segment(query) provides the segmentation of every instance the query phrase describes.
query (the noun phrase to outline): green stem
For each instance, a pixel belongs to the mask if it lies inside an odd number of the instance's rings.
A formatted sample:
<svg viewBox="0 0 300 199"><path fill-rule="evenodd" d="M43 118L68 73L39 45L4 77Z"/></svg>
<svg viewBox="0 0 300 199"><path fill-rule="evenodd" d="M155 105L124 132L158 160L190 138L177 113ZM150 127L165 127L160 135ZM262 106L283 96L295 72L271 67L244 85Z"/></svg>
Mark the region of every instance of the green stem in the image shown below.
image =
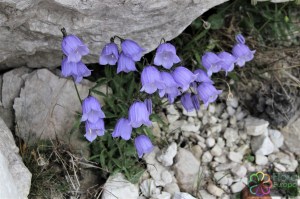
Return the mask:
<svg viewBox="0 0 300 199"><path fill-rule="evenodd" d="M73 79L74 86L79 100L82 105L82 102L78 89L76 84L74 80ZM89 93L90 93L90 92L89 91Z"/></svg>

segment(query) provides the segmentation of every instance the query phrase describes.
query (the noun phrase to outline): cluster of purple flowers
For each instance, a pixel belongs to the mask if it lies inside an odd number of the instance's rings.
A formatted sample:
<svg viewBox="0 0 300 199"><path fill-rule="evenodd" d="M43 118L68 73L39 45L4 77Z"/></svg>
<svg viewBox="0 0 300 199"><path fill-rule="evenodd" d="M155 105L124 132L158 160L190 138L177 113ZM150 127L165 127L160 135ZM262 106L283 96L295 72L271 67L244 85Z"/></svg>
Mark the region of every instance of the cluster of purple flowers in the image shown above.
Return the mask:
<svg viewBox="0 0 300 199"><path fill-rule="evenodd" d="M82 56L86 55L90 52L89 51L88 47L77 37L73 35L64 36L61 46L64 53L66 57L62 60L62 65L61 63L62 71L62 76L67 77L71 76L73 77L75 82L78 83L84 78L82 77L87 77L91 75L91 72L81 60Z"/></svg>

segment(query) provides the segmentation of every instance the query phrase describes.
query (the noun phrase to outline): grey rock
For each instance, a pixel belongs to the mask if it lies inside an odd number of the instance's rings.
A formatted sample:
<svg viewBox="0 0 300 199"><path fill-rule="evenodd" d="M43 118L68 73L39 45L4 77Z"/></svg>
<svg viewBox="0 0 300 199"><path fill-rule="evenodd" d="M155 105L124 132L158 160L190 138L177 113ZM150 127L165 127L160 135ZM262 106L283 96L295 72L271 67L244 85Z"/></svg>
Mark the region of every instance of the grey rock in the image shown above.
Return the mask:
<svg viewBox="0 0 300 199"><path fill-rule="evenodd" d="M215 196L220 197L221 197L224 192L224 190L223 190L215 185L216 184L209 183L207 187L208 192Z"/></svg>
<svg viewBox="0 0 300 199"><path fill-rule="evenodd" d="M245 129L248 135L256 136L264 134L268 132L268 130L269 122L262 119L260 119L252 117L247 117L245 121Z"/></svg>
<svg viewBox="0 0 300 199"><path fill-rule="evenodd" d="M188 112L182 107L183 111L183 113L182 111L183 115L191 117L197 117L197 111L195 110Z"/></svg>
<svg viewBox="0 0 300 199"><path fill-rule="evenodd" d="M60 65L61 57L60 43L62 39L61 28L65 27L68 32L79 36L90 48L90 55L84 58L87 63L97 63L100 49L109 41L110 37L117 35L125 38L129 37L137 41L148 52L157 47L161 39L164 38L168 41L178 35L195 19L209 9L226 1L227 0L216 0L212 1L200 0L196 2L190 1L171 0L165 1L146 1L138 0L132 1L106 0L100 1L96 0L82 1L57 0L53 1L42 1L28 0L24 1L12 0L5 0L0 3L0 29L1 33L0 40L0 49L1 53L0 58L1 70L11 67L17 67L25 64L30 67L55 67Z"/></svg>
<svg viewBox="0 0 300 199"><path fill-rule="evenodd" d="M242 178L245 177L246 173L247 175L247 170L245 166L241 165L237 165L231 169L231 172L238 177Z"/></svg>
<svg viewBox="0 0 300 199"><path fill-rule="evenodd" d="M151 198L152 199L171 199L171 194L167 192L163 192Z"/></svg>
<svg viewBox="0 0 300 199"><path fill-rule="evenodd" d="M216 197L210 194L205 190L201 190L200 189L199 194L201 197L201 198L206 199L216 199Z"/></svg>
<svg viewBox="0 0 300 199"><path fill-rule="evenodd" d="M197 160L191 152L185 149L181 148L180 147L176 156L176 162L174 166L175 176L178 182L179 187L184 191L189 192L189 193L194 190L195 183L198 179L199 170L200 168L200 164L199 160Z"/></svg>
<svg viewBox="0 0 300 199"><path fill-rule="evenodd" d="M233 162L229 163L224 163L219 165L214 169L217 171L224 171L229 170L233 167L237 165L237 163Z"/></svg>
<svg viewBox="0 0 300 199"><path fill-rule="evenodd" d="M221 156L223 154L223 150L222 149L219 145L215 145L211 150L211 154L214 156Z"/></svg>
<svg viewBox="0 0 300 199"><path fill-rule="evenodd" d="M139 194L139 191L138 186L133 184L126 180L122 173L118 173L114 175L109 177L104 185L103 192L101 198L104 199L111 199L115 198L124 199L133 198L131 199L138 198Z"/></svg>
<svg viewBox="0 0 300 199"><path fill-rule="evenodd" d="M201 156L202 156L203 152L202 148L198 145L194 145L191 149L191 150L193 154L196 158L196 159L200 160Z"/></svg>
<svg viewBox="0 0 300 199"><path fill-rule="evenodd" d="M4 108L11 108L12 110L13 103L15 98L19 96L21 89L24 85L25 80L31 70L31 69L23 67L22 67L10 71L3 74L2 96L2 103Z"/></svg>
<svg viewBox="0 0 300 199"><path fill-rule="evenodd" d="M3 75L0 75L0 106L2 106L2 89L3 79Z"/></svg>
<svg viewBox="0 0 300 199"><path fill-rule="evenodd" d="M241 192L244 188L246 186L242 181L238 181L240 182L237 182L231 185L231 188L230 186L232 193L234 193Z"/></svg>
<svg viewBox="0 0 300 199"><path fill-rule="evenodd" d="M210 137L206 139L206 145L210 148L214 146L215 144L215 139L211 137Z"/></svg>
<svg viewBox="0 0 300 199"><path fill-rule="evenodd" d="M171 166L173 163L173 158L176 156L177 152L177 145L174 141L172 144L171 142L171 145L164 149L159 153L158 152L157 159L160 163L161 162L162 165L167 166Z"/></svg>
<svg viewBox="0 0 300 199"><path fill-rule="evenodd" d="M229 105L226 109L229 116L233 116L235 114L236 110L230 106Z"/></svg>
<svg viewBox="0 0 300 199"><path fill-rule="evenodd" d="M237 97L233 97L226 100L226 105L232 107L233 108L237 108L238 106L238 98Z"/></svg>
<svg viewBox="0 0 300 199"><path fill-rule="evenodd" d="M256 155L258 154L263 155L267 155L271 154L274 150L274 144L273 144L268 136L268 134L267 132L259 136L252 137L251 142L251 148L254 154Z"/></svg>
<svg viewBox="0 0 300 199"><path fill-rule="evenodd" d="M19 150L15 143L13 136L11 132L7 127L2 119L0 117L0 168L1 172L0 185L0 194L1 198L27 198L30 189L31 183L31 178L32 176L30 172L26 167L22 161L22 159L19 154Z"/></svg>
<svg viewBox="0 0 300 199"><path fill-rule="evenodd" d="M241 163L243 158L243 154L242 153L230 151L228 155L228 158L234 162Z"/></svg>
<svg viewBox="0 0 300 199"><path fill-rule="evenodd" d="M174 182L170 183L165 185L163 190L173 195L176 193L180 192L180 189L178 185Z"/></svg>
<svg viewBox="0 0 300 199"><path fill-rule="evenodd" d="M197 199L188 193L182 192L181 192L179 193L175 193L173 197L173 199Z"/></svg>
<svg viewBox="0 0 300 199"><path fill-rule="evenodd" d="M185 121L181 127L181 128L182 131L186 131L191 132L198 133L200 128L200 124L196 124L198 125L191 123L189 123Z"/></svg>
<svg viewBox="0 0 300 199"><path fill-rule="evenodd" d="M235 142L237 143L239 138L238 134L238 130L236 129L230 128L226 128L225 132L224 133L224 137L226 140L226 146L231 147L233 146Z"/></svg>
<svg viewBox="0 0 300 199"><path fill-rule="evenodd" d="M213 157L209 151L208 151L204 152L204 154L202 156L202 162L206 163L211 162Z"/></svg>
<svg viewBox="0 0 300 199"><path fill-rule="evenodd" d="M300 113L300 112L294 116L299 118L296 119L297 120L291 119L292 122L287 125L287 126L283 128L281 132L283 133L284 138L284 142L286 146L287 146L289 150L295 153L299 156L300 156L300 132L300 117L299 117Z"/></svg>
<svg viewBox="0 0 300 199"><path fill-rule="evenodd" d="M267 157L263 155L258 154L256 155L255 156L255 163L258 165L266 165L268 162L268 158Z"/></svg>
<svg viewBox="0 0 300 199"><path fill-rule="evenodd" d="M156 194L156 187L153 179L147 179L143 181L140 185L140 189L143 195L148 198L155 194Z"/></svg>
<svg viewBox="0 0 300 199"><path fill-rule="evenodd" d="M283 144L284 142L284 138L281 132L277 130L269 129L268 133L270 138L272 142L276 148L280 148Z"/></svg>
<svg viewBox="0 0 300 199"><path fill-rule="evenodd" d="M14 127L14 123L15 119L14 116L13 109L9 108L5 108L2 106L0 106L0 115L4 121L8 128L12 130Z"/></svg>
<svg viewBox="0 0 300 199"><path fill-rule="evenodd" d="M218 184L223 185L228 185L229 179L230 174L227 173L223 171L219 171L219 172L214 173L214 178Z"/></svg>

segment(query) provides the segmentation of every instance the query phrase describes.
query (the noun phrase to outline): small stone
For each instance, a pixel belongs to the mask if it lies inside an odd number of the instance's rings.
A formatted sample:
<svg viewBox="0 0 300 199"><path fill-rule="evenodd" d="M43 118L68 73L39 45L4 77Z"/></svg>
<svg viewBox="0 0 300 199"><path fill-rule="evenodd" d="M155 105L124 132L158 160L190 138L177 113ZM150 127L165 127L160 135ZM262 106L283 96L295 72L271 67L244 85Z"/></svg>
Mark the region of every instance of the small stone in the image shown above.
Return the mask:
<svg viewBox="0 0 300 199"><path fill-rule="evenodd" d="M197 199L188 193L182 192L178 192L180 193L175 193L173 197L173 199Z"/></svg>
<svg viewBox="0 0 300 199"><path fill-rule="evenodd" d="M213 115L216 111L216 108L214 104L209 104L208 108L208 112Z"/></svg>
<svg viewBox="0 0 300 199"><path fill-rule="evenodd" d="M173 177L169 171L166 170L161 173L161 179L166 183L164 184L168 184L172 182Z"/></svg>
<svg viewBox="0 0 300 199"><path fill-rule="evenodd" d="M200 189L199 194L201 197L201 198L206 199L216 199L216 197L210 194L205 190L201 190ZM184 199L186 198L181 198Z"/></svg>
<svg viewBox="0 0 300 199"><path fill-rule="evenodd" d="M241 163L243 158L243 155L240 153L235 152L231 151L230 153L229 151L228 158L234 162Z"/></svg>
<svg viewBox="0 0 300 199"><path fill-rule="evenodd" d="M197 113L196 110L195 110L188 112L183 108L183 115L193 117L197 117Z"/></svg>
<svg viewBox="0 0 300 199"><path fill-rule="evenodd" d="M171 199L171 195L172 196L170 193L166 192L162 192L162 193L157 195L152 199Z"/></svg>
<svg viewBox="0 0 300 199"><path fill-rule="evenodd" d="M230 163L226 163L218 165L215 169L217 171L224 171L228 170L237 165L236 163L232 162Z"/></svg>
<svg viewBox="0 0 300 199"><path fill-rule="evenodd" d="M274 150L274 145L271 141L267 134L267 132L265 132L265 133L259 136L252 137L251 142L251 148L254 154L256 155L258 154L263 155L267 155L271 154Z"/></svg>
<svg viewBox="0 0 300 199"><path fill-rule="evenodd" d="M241 111L239 112L238 110L235 115L238 122L239 121L240 121L244 119L244 118L247 114L245 112Z"/></svg>
<svg viewBox="0 0 300 199"><path fill-rule="evenodd" d="M187 121L181 120L177 120L171 123L170 124L168 129L170 133L171 132L177 129L179 129L180 130L182 125Z"/></svg>
<svg viewBox="0 0 300 199"><path fill-rule="evenodd" d="M168 114L175 115L180 115L179 111L177 110L173 104L169 105L166 106L167 112Z"/></svg>
<svg viewBox="0 0 300 199"><path fill-rule="evenodd" d="M266 156L258 154L259 155L255 155L255 161L257 165L266 165L268 162L268 158Z"/></svg>
<svg viewBox="0 0 300 199"><path fill-rule="evenodd" d="M147 179L143 181L140 185L140 189L142 193L145 197L149 197L156 193L156 187L153 179Z"/></svg>
<svg viewBox="0 0 300 199"><path fill-rule="evenodd" d="M174 141L172 144L171 142L171 145L166 148L159 153L158 152L157 159L158 161L162 163L162 165L167 166L171 166L173 163L173 158L176 156L177 152L177 145Z"/></svg>
<svg viewBox="0 0 300 199"><path fill-rule="evenodd" d="M221 196L224 192L224 191L215 185L211 183L210 183L207 188L208 192L215 196L221 197Z"/></svg>
<svg viewBox="0 0 300 199"><path fill-rule="evenodd" d="M237 182L235 183L230 186L232 193L235 193L240 192L244 189L245 185L243 182Z"/></svg>
<svg viewBox="0 0 300 199"><path fill-rule="evenodd" d="M238 98L234 97L230 98L226 100L226 105L232 107L233 108L237 108L238 106Z"/></svg>
<svg viewBox="0 0 300 199"><path fill-rule="evenodd" d="M261 135L263 134L268 133L268 128L269 122L262 119L258 119L253 117L247 117L245 120L245 129L248 135L256 136Z"/></svg>
<svg viewBox="0 0 300 199"><path fill-rule="evenodd" d="M201 157L203 153L203 152L202 148L198 145L194 145L191 149L192 152L195 157L196 157L199 161Z"/></svg>
<svg viewBox="0 0 300 199"><path fill-rule="evenodd" d="M220 163L226 163L227 161L227 157L225 156L221 156L217 157L214 157L214 160Z"/></svg>
<svg viewBox="0 0 300 199"><path fill-rule="evenodd" d="M223 152L222 148L218 145L215 145L211 150L211 154L214 156L221 156Z"/></svg>
<svg viewBox="0 0 300 199"><path fill-rule="evenodd" d="M238 166L233 167L231 170L232 173L237 176L241 178L245 177L246 173L247 175L247 170L245 166L241 165L236 165Z"/></svg>
<svg viewBox="0 0 300 199"><path fill-rule="evenodd" d="M231 115L229 122L232 128L235 128L237 125L237 120L234 114L232 117Z"/></svg>
<svg viewBox="0 0 300 199"><path fill-rule="evenodd" d="M174 194L181 191L180 190L180 189L178 185L174 182L170 183L165 185L163 190L173 195Z"/></svg>
<svg viewBox="0 0 300 199"><path fill-rule="evenodd" d="M217 145L219 145L222 149L225 145L225 142L223 138L219 137L218 137L217 141Z"/></svg>
<svg viewBox="0 0 300 199"><path fill-rule="evenodd" d="M215 124L210 127L211 134L215 135L219 134L222 130L222 125L218 123L219 124Z"/></svg>
<svg viewBox="0 0 300 199"><path fill-rule="evenodd" d="M226 112L224 112L221 116L222 119L225 120L229 118L229 114Z"/></svg>
<svg viewBox="0 0 300 199"><path fill-rule="evenodd" d="M232 147L235 142L237 143L239 138L238 134L238 130L231 128L226 128L226 129L224 133L224 137L226 140L226 146L231 147Z"/></svg>
<svg viewBox="0 0 300 199"><path fill-rule="evenodd" d="M202 156L202 162L209 163L207 162L211 162L213 157L212 156L210 152L208 151L204 152L204 154Z"/></svg>
<svg viewBox="0 0 300 199"><path fill-rule="evenodd" d="M228 185L229 180L228 180L229 178L227 177L231 175L223 171L219 171L219 172L214 173L214 178L218 184L223 185Z"/></svg>
<svg viewBox="0 0 300 199"><path fill-rule="evenodd" d="M152 122L152 132L155 137L160 138L161 136L161 128L160 128L158 123L156 122Z"/></svg>
<svg viewBox="0 0 300 199"><path fill-rule="evenodd" d="M211 137L210 137L206 139L206 145L210 148L214 146L215 144L215 139Z"/></svg>
<svg viewBox="0 0 300 199"><path fill-rule="evenodd" d="M180 116L181 115L176 115L168 114L167 117L168 121L170 124L178 120Z"/></svg>
<svg viewBox="0 0 300 199"><path fill-rule="evenodd" d="M196 125L191 123L185 122L184 123L181 127L181 130L184 131L198 133L200 128L200 124Z"/></svg>
<svg viewBox="0 0 300 199"><path fill-rule="evenodd" d="M273 143L275 147L279 148L283 145L284 139L284 138L280 131L276 130L269 129L269 132L268 130L270 138Z"/></svg>
<svg viewBox="0 0 300 199"><path fill-rule="evenodd" d="M211 124L212 125L217 123L218 122L218 118L214 117L216 116L211 116L209 119L209 124Z"/></svg>
<svg viewBox="0 0 300 199"><path fill-rule="evenodd" d="M226 109L229 116L233 116L235 113L236 112L235 109L229 106L230 107L226 107L228 108Z"/></svg>
<svg viewBox="0 0 300 199"><path fill-rule="evenodd" d="M286 170L286 168L281 164L275 162L273 163L275 167L276 170L277 168L277 172L285 172Z"/></svg>

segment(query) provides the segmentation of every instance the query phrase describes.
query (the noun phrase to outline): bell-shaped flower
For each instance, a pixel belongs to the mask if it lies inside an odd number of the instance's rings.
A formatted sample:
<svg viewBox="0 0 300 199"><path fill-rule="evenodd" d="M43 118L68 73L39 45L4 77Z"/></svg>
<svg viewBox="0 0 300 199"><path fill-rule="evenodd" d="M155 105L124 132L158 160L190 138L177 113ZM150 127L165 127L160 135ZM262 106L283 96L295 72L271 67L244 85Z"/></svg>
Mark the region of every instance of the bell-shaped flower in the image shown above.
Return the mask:
<svg viewBox="0 0 300 199"><path fill-rule="evenodd" d="M121 47L124 54L129 57L134 61L140 61L141 57L142 57L143 53L145 50L139 46L136 42L132 40L126 39L121 43Z"/></svg>
<svg viewBox="0 0 300 199"><path fill-rule="evenodd" d="M65 37L64 37L61 45L62 49L62 50L67 57L67 62L78 62L81 60L82 56L86 55L89 53L89 49L88 48L79 38L74 35L69 35Z"/></svg>
<svg viewBox="0 0 300 199"><path fill-rule="evenodd" d="M198 95L192 95L191 97L193 105L196 110L200 110L200 104L199 100Z"/></svg>
<svg viewBox="0 0 300 199"><path fill-rule="evenodd" d="M154 147L149 137L145 135L140 135L136 137L134 141L135 147L137 151L138 155L139 159L140 158L145 154L152 152L152 151L154 148Z"/></svg>
<svg viewBox="0 0 300 199"><path fill-rule="evenodd" d="M135 63L131 58L127 56L122 52L119 56L118 62L117 73L119 73L123 71L123 72L127 73L131 71L135 71L137 70L135 64Z"/></svg>
<svg viewBox="0 0 300 199"><path fill-rule="evenodd" d="M178 89L178 85L175 81L173 77L170 73L166 72L162 71L164 72L161 72L162 81L164 82L165 86L164 88L159 90L159 96L162 97L166 95L166 98L167 96L169 102L172 103L174 102L174 100L180 93Z"/></svg>
<svg viewBox="0 0 300 199"><path fill-rule="evenodd" d="M235 37L236 42L240 44L245 44L245 39L242 34L237 34Z"/></svg>
<svg viewBox="0 0 300 199"><path fill-rule="evenodd" d="M193 74L190 70L182 66L178 66L172 73L172 75L175 81L182 90L182 92L187 91L190 86L190 85L197 77L197 75Z"/></svg>
<svg viewBox="0 0 300 199"><path fill-rule="evenodd" d="M107 65L105 64L111 65L115 65L117 63L119 55L118 48L118 47L115 43L111 42L111 43L106 44L102 50L101 54L99 58L99 63L102 65Z"/></svg>
<svg viewBox="0 0 300 199"><path fill-rule="evenodd" d="M85 138L91 142L96 139L97 136L103 136L105 131L104 123L103 119L99 118L95 123L92 123L88 121L86 121L85 126L86 134L83 136L87 137Z"/></svg>
<svg viewBox="0 0 300 199"><path fill-rule="evenodd" d="M242 67L244 66L246 62L251 61L254 57L255 50L251 51L247 45L243 44L237 44L233 47L232 52L232 54L237 58L236 63L238 66Z"/></svg>
<svg viewBox="0 0 300 199"><path fill-rule="evenodd" d="M158 66L162 65L164 68L169 69L174 65L172 64L178 63L180 62L180 58L176 55L176 50L174 46L172 44L168 43L162 43L164 44L160 44L160 45L157 49L154 60L154 64Z"/></svg>
<svg viewBox="0 0 300 199"><path fill-rule="evenodd" d="M185 94L181 96L181 102L184 108L187 112L190 112L194 110L195 109L192 101L191 94L192 93L185 93Z"/></svg>
<svg viewBox="0 0 300 199"><path fill-rule="evenodd" d="M212 73L216 73L220 71L221 69L222 60L214 53L210 52L206 52L202 57L202 64L207 70L208 77L212 75Z"/></svg>
<svg viewBox="0 0 300 199"><path fill-rule="evenodd" d="M152 114L152 102L151 98L148 98L144 100L144 102L150 115Z"/></svg>
<svg viewBox="0 0 300 199"><path fill-rule="evenodd" d="M101 109L101 106L99 102L95 97L91 96L85 98L82 103L82 113L83 113L81 121L89 121L90 123L94 123L98 121L100 117L101 119L106 117L104 113Z"/></svg>
<svg viewBox="0 0 300 199"><path fill-rule="evenodd" d="M71 76L73 77L75 82L78 83L84 78L82 77L87 77L91 75L91 70L88 69L85 64L80 61L78 62L67 62L67 58L64 58L62 62L61 68L62 66L62 73L61 71L62 76L67 77Z"/></svg>
<svg viewBox="0 0 300 199"><path fill-rule="evenodd" d="M222 92L221 90L217 90L213 85L214 84L208 83L202 83L198 86L197 91L198 95L202 101L203 101L205 106L207 107L209 103L215 102L217 98Z"/></svg>
<svg viewBox="0 0 300 199"><path fill-rule="evenodd" d="M200 83L203 82L208 82L213 84L213 82L204 70L198 69L194 71L194 74L198 75L196 76L198 77L194 80Z"/></svg>
<svg viewBox="0 0 300 199"><path fill-rule="evenodd" d="M120 118L118 121L112 134L112 137L118 137L122 136L120 137L125 140L129 140L131 136L132 130L132 125L131 127L130 122L129 120L124 118Z"/></svg>
<svg viewBox="0 0 300 199"><path fill-rule="evenodd" d="M221 67L226 73L227 76L227 73L232 71L234 69L234 65L236 61L236 57L231 54L227 52L222 52L218 54L218 56L222 61Z"/></svg>
<svg viewBox="0 0 300 199"><path fill-rule="evenodd" d="M141 77L142 87L140 91L144 91L149 94L153 94L157 89L162 89L165 87L163 82L162 81L161 75L159 71L153 66L146 66L143 70L141 74Z"/></svg>
<svg viewBox="0 0 300 199"><path fill-rule="evenodd" d="M129 116L130 124L133 128L137 128L144 124L144 125L149 126L153 125L149 118L150 114L148 111L146 106L145 103L137 101L132 104L129 110Z"/></svg>

